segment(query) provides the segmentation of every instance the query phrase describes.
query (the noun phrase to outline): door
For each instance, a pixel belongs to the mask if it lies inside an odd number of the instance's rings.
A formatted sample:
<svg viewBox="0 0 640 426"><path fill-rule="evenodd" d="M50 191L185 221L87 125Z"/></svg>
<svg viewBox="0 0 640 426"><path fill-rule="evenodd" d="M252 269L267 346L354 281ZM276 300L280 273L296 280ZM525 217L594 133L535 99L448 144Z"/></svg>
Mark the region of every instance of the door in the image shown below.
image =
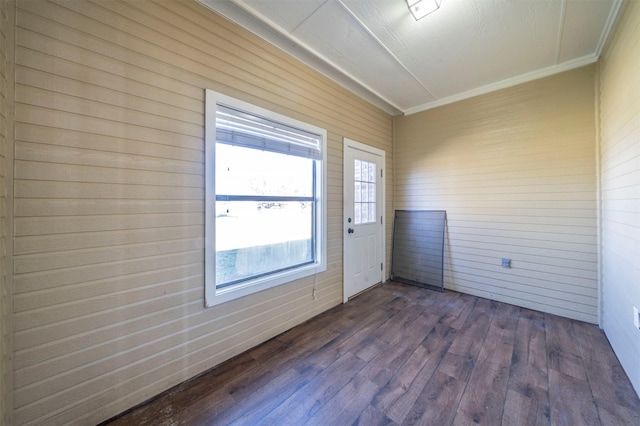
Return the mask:
<svg viewBox="0 0 640 426"><path fill-rule="evenodd" d="M384 217L384 166L385 152L381 150L344 138L344 196L343 200L344 222L343 230L344 246L343 256L344 274L343 298L345 302L351 297L382 281L384 272L383 255L385 246L383 229Z"/></svg>

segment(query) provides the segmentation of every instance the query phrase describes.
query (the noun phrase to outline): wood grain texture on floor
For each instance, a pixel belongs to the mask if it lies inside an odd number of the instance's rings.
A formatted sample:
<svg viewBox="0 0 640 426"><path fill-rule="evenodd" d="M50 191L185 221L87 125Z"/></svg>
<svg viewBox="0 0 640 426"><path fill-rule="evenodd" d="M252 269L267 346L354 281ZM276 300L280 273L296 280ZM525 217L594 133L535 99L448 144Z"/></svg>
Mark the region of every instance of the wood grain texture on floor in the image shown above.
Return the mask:
<svg viewBox="0 0 640 426"><path fill-rule="evenodd" d="M391 282L366 292L345 304L332 309L197 377L112 420L108 425L395 425L632 425L640 425L640 402L602 331L593 325L451 291L441 293Z"/></svg>

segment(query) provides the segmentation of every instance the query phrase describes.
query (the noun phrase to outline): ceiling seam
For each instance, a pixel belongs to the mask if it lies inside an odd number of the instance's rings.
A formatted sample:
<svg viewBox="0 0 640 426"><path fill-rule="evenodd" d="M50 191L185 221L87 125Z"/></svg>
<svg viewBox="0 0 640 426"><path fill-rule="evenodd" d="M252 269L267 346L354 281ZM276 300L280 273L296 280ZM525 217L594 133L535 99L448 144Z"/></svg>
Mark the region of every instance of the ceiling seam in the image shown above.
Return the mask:
<svg viewBox="0 0 640 426"><path fill-rule="evenodd" d="M397 58L385 44L363 23L341 0L335 0L357 23L362 29L366 32L399 64L426 92L436 100L438 99L431 91L431 90L422 83L414 73L407 68L401 60Z"/></svg>
<svg viewBox="0 0 640 426"><path fill-rule="evenodd" d="M563 37L566 12L566 0L562 0L561 4L561 8L558 31L558 36L556 45L555 65L559 64L560 58L560 54Z"/></svg>
<svg viewBox="0 0 640 426"><path fill-rule="evenodd" d="M326 0L319 6L315 9L297 25L289 32L292 34L302 25L321 8L325 6L329 1L330 0Z"/></svg>

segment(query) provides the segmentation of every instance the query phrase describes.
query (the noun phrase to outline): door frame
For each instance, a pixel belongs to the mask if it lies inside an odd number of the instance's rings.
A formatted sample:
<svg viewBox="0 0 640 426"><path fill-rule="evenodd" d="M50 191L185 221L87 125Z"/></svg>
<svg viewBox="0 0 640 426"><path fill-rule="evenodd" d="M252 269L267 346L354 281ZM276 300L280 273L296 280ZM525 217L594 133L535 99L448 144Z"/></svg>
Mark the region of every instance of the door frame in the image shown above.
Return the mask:
<svg viewBox="0 0 640 426"><path fill-rule="evenodd" d="M382 166L381 189L381 200L379 200L380 214L382 218L381 231L381 256L382 268L380 278L381 283L385 282L387 266L386 261L386 169L386 151L344 137L343 142L343 226L342 228L343 232L342 236L343 240L343 304L348 301L346 288L347 278L346 269L347 271L346 252L347 233L348 225L347 220L348 218L346 204L346 200L344 196L346 188L346 177L352 167L347 164L346 160L346 153L347 149L353 149L376 155L381 157Z"/></svg>

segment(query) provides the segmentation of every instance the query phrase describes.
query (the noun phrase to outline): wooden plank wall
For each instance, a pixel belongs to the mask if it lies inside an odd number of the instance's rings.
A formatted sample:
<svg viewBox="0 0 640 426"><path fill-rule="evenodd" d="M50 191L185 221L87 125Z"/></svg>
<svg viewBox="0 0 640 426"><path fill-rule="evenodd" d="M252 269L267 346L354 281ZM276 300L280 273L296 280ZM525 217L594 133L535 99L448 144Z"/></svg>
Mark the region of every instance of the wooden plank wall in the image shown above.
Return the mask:
<svg viewBox="0 0 640 426"><path fill-rule="evenodd" d="M89 424L103 421L341 302L342 293L342 137L348 137L387 151L387 213L391 218L392 117L360 99L275 48L192 1L130 1L43 0L17 2L15 188L15 373L15 424ZM325 273L208 309L203 308L204 164L204 92L206 87L328 129L328 269ZM318 300L312 300L311 288L318 285ZM390 251L391 223L387 235Z"/></svg>
<svg viewBox="0 0 640 426"><path fill-rule="evenodd" d="M8 117L7 98L8 75L7 56L8 5L6 0L0 0L0 424L9 424L10 419L7 408L10 403L7 398L10 393L7 378L11 373L9 366L10 354L11 350L9 341L11 333L8 322L10 311L9 296L7 292L8 272L7 245L8 241L7 234L8 227L7 200L7 189L10 180L7 175L7 151L8 147L7 138Z"/></svg>
<svg viewBox="0 0 640 426"><path fill-rule="evenodd" d="M445 247L445 288L594 323L598 321L597 270L594 66L579 69L424 112L395 119L395 203L397 209L431 209L447 211L447 229ZM512 269L501 268L501 258L512 258Z"/></svg>
<svg viewBox="0 0 640 426"><path fill-rule="evenodd" d="M640 308L640 2L630 1L627 5L613 38L602 59L599 72L600 108L602 219L602 274L604 293L603 323L606 334L637 392L640 393L640 332L633 324L633 306Z"/></svg>

